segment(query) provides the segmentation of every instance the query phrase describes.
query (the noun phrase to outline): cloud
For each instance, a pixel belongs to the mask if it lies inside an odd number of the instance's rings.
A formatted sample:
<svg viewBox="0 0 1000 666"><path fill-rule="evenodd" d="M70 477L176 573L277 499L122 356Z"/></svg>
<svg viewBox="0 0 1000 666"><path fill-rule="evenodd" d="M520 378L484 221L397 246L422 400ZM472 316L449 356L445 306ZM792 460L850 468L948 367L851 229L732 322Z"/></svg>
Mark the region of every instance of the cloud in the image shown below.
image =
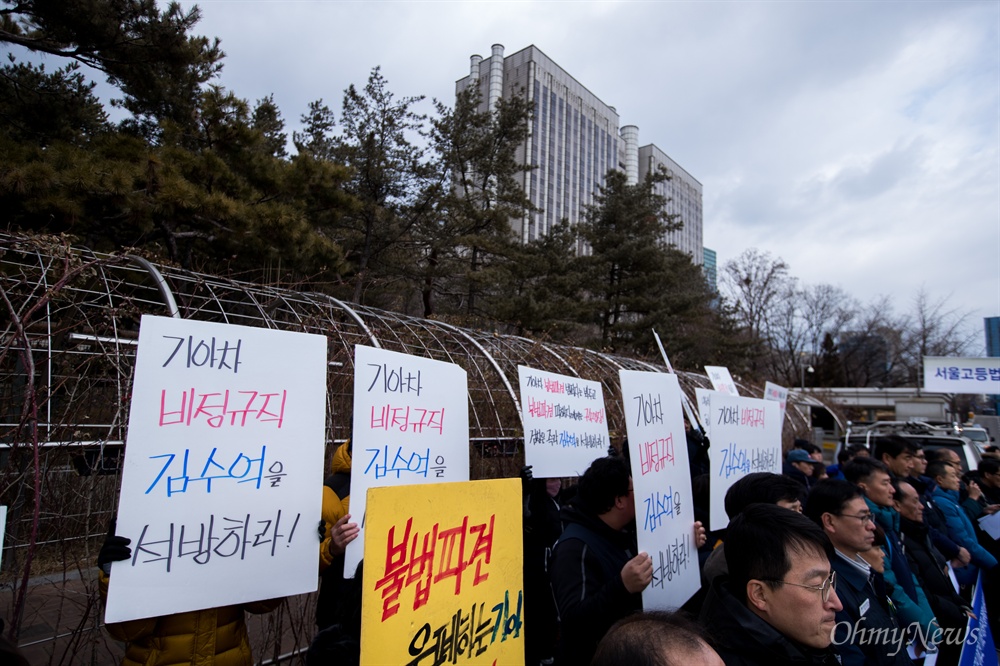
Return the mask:
<svg viewBox="0 0 1000 666"><path fill-rule="evenodd" d="M419 95L451 102L456 80L467 75L470 54L489 55L491 44L502 43L508 55L533 43L621 115L622 124L639 125L641 143L654 142L703 184L705 244L716 250L721 264L751 246L785 258L801 282L838 284L864 302L884 293L906 308L920 284L978 317L1000 314L1000 3L994 2L363 2L202 0L203 20L195 32L220 37L227 57L220 83L251 101L273 93L291 132L310 101L321 98L338 114L343 90L350 84L362 85L377 64L397 97Z"/></svg>

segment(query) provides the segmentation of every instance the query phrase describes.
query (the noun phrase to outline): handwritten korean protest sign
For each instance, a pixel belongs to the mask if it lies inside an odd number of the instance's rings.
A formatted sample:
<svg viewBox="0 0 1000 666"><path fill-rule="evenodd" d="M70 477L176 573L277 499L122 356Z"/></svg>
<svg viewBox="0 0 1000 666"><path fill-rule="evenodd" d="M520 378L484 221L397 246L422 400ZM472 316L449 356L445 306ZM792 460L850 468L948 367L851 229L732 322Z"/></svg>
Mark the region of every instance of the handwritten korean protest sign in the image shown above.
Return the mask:
<svg viewBox="0 0 1000 666"><path fill-rule="evenodd" d="M601 383L518 366L523 428L524 432L526 465L531 465L534 478L581 476L593 460L606 455L609 443L606 413Z"/></svg>
<svg viewBox="0 0 1000 666"><path fill-rule="evenodd" d="M469 480L469 432L467 374L461 367L450 363L358 345L355 349L353 448L350 514L361 527L359 538L349 544L345 556L345 577L352 578L363 555L367 490L373 487L463 481Z"/></svg>
<svg viewBox="0 0 1000 666"><path fill-rule="evenodd" d="M1000 357L968 358L946 357L925 357L923 358L924 376L924 390L943 393L980 394L1000 394Z"/></svg>
<svg viewBox="0 0 1000 666"><path fill-rule="evenodd" d="M710 450L711 473L710 482L710 512L711 530L718 530L728 526L728 517L724 508L725 493L737 480L753 472L781 473L781 423L779 419L779 406L777 402L751 398L738 398L712 391L710 401L711 434L712 442Z"/></svg>
<svg viewBox="0 0 1000 666"><path fill-rule="evenodd" d="M653 582L642 592L643 609L677 609L701 587L697 551L693 543L693 505L686 439L681 408L681 390L676 375L619 370L632 471L639 552L649 552L654 566Z"/></svg>
<svg viewBox="0 0 1000 666"><path fill-rule="evenodd" d="M715 391L723 392L735 397L739 395L735 383L730 374L728 368L720 366L703 366Z"/></svg>
<svg viewBox="0 0 1000 666"><path fill-rule="evenodd" d="M144 315L141 321L116 533L130 538L133 557L113 564L105 621L109 623L315 591L317 583L317 537L323 478L327 340L322 336Z"/></svg>
<svg viewBox="0 0 1000 666"><path fill-rule="evenodd" d="M787 403L788 389L768 381L765 383L764 399L778 402L780 407L780 414L779 418L781 423L784 424Z"/></svg>
<svg viewBox="0 0 1000 666"><path fill-rule="evenodd" d="M695 392L699 417L705 434L710 436L711 432L710 406L711 396L715 391L698 387Z"/></svg>
<svg viewBox="0 0 1000 666"><path fill-rule="evenodd" d="M476 664L524 664L521 505L521 487L518 479L423 485L409 488L395 487L372 488L368 494L368 519L364 547L361 665L393 664L422 665L465 663Z"/></svg>

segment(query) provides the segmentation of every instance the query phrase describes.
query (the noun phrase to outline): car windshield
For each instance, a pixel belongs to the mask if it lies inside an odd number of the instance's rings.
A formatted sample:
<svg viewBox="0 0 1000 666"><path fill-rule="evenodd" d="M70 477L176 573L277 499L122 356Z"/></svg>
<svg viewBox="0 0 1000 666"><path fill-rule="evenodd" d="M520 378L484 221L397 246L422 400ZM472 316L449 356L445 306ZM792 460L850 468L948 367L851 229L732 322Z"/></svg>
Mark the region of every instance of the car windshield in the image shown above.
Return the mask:
<svg viewBox="0 0 1000 666"><path fill-rule="evenodd" d="M985 431L968 430L963 431L963 435L971 440L976 441L985 442L989 440Z"/></svg>

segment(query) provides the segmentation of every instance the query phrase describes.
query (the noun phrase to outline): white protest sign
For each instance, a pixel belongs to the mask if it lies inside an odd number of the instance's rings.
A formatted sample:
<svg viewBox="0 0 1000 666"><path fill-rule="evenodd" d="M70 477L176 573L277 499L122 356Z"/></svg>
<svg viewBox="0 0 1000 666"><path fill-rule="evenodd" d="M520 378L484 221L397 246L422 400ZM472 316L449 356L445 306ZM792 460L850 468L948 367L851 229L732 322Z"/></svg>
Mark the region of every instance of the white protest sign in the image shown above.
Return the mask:
<svg viewBox="0 0 1000 666"><path fill-rule="evenodd" d="M996 540L1000 539L1000 513L995 513L978 517L978 523L981 529L985 532L992 538Z"/></svg>
<svg viewBox="0 0 1000 666"><path fill-rule="evenodd" d="M734 380L732 378L728 368L720 366L703 366L715 391L723 392L735 397L739 396Z"/></svg>
<svg viewBox="0 0 1000 666"><path fill-rule="evenodd" d="M327 340L324 336L144 315L141 321L116 532L131 539L132 559L113 563L105 620L117 622L311 592L317 588L318 552L316 527L320 521L324 450Z"/></svg>
<svg viewBox="0 0 1000 666"><path fill-rule="evenodd" d="M765 386L764 399L778 402L780 407L780 421L783 426L784 423L787 403L788 389L768 381Z"/></svg>
<svg viewBox="0 0 1000 666"><path fill-rule="evenodd" d="M955 394L986 394L991 395L1000 394L1000 357L967 358L947 357L925 357L923 358L924 378L924 387L925 391Z"/></svg>
<svg viewBox="0 0 1000 666"><path fill-rule="evenodd" d="M579 476L588 468L592 461L606 455L609 444L606 414L601 383L593 381L551 373L519 365L518 369L525 447L525 463L531 466L534 478L545 478Z"/></svg>
<svg viewBox="0 0 1000 666"><path fill-rule="evenodd" d="M681 391L676 375L619 370L629 446L635 501L638 550L649 553L653 561L653 580L642 593L643 609L677 609L700 588L701 582L693 529L694 514L686 438L681 409Z"/></svg>
<svg viewBox="0 0 1000 666"><path fill-rule="evenodd" d="M711 471L710 482L710 530L725 529L729 521L724 506L725 493L737 480L753 472L781 473L781 424L779 420L779 406L777 402L751 398L737 398L714 391L711 395L710 415L712 426L712 442L710 450Z"/></svg>
<svg viewBox="0 0 1000 666"><path fill-rule="evenodd" d="M710 404L711 396L715 391L698 387L695 392L699 417L706 436L710 436L711 423L710 414Z"/></svg>
<svg viewBox="0 0 1000 666"><path fill-rule="evenodd" d="M364 520L368 488L469 480L469 426L467 374L461 367L451 363L358 345L355 349L355 360L350 513L354 522L361 526L359 537L348 545L345 555L344 577L353 578L364 551Z"/></svg>

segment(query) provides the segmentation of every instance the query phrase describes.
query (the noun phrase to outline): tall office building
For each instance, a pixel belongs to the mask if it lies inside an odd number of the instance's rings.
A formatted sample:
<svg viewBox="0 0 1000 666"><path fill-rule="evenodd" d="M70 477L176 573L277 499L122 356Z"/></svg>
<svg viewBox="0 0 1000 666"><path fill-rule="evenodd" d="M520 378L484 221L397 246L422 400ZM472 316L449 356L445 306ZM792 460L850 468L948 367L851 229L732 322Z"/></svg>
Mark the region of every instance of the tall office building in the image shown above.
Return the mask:
<svg viewBox="0 0 1000 666"><path fill-rule="evenodd" d="M700 266L703 262L702 187L701 183L653 144L638 148L638 179L644 179L648 173L653 172L658 168L663 168L671 179L657 184L656 193L668 199L666 207L668 213L677 215L683 224L679 230L668 232L665 239L669 243L692 257L692 262Z"/></svg>
<svg viewBox="0 0 1000 666"><path fill-rule="evenodd" d="M988 357L1000 357L1000 316L996 317L990 317L984 318L984 323L986 347Z"/></svg>
<svg viewBox="0 0 1000 666"><path fill-rule="evenodd" d="M706 281L713 292L718 293L717 266L717 252L707 247L703 249L703 261L702 268Z"/></svg>
<svg viewBox="0 0 1000 666"><path fill-rule="evenodd" d="M456 93L474 85L479 86L483 108L494 108L499 99L522 94L535 105L526 143L519 151L518 159L538 167L522 176L522 184L530 200L539 210L511 223L524 242L545 235L559 220L566 219L574 225L581 221L585 206L592 203L595 191L603 184L609 169L619 169L625 172L630 183L636 183L650 169L662 164L675 179L661 184L659 193L670 198L668 212L680 214L683 225L682 231L671 233L664 239L690 255L696 264L702 264L702 231L701 184L654 145L639 148L637 127L631 125L620 128L618 111L603 102L536 47L530 46L505 58L503 45L493 45L490 58L471 56L469 75L456 82Z"/></svg>
<svg viewBox="0 0 1000 666"><path fill-rule="evenodd" d="M1000 357L1000 317L988 317L984 319L986 350L988 357ZM993 403L994 413L1000 414L1000 395L992 395L990 399Z"/></svg>

